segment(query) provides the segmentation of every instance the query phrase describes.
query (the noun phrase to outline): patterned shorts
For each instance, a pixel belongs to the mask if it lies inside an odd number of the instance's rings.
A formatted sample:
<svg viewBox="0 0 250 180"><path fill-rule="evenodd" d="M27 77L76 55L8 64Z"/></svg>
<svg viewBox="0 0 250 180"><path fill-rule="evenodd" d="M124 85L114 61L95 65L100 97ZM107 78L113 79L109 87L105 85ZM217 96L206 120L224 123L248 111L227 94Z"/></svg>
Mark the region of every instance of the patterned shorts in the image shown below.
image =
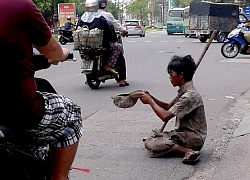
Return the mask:
<svg viewBox="0 0 250 180"><path fill-rule="evenodd" d="M79 140L83 133L82 121L81 114L81 108L68 98L62 95L44 92L37 92L42 95L45 101L45 114L42 120L38 126L30 131L38 136L38 139L47 142L50 146L55 147L64 147L69 146L73 144Z"/></svg>
<svg viewBox="0 0 250 180"><path fill-rule="evenodd" d="M111 54L109 59L107 63L112 67L114 67L117 61L119 56L123 50L123 48L121 44L117 42L111 42L110 45Z"/></svg>

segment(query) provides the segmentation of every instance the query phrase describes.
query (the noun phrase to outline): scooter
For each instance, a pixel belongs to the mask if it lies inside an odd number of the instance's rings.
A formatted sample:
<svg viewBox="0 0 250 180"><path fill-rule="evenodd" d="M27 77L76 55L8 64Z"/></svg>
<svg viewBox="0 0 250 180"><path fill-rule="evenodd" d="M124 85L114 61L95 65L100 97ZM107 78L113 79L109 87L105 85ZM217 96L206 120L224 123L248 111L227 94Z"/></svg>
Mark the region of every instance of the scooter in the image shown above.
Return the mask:
<svg viewBox="0 0 250 180"><path fill-rule="evenodd" d="M221 51L222 55L226 58L232 58L236 57L239 53L242 54L246 54L244 55L250 54L249 49L249 43L244 36L243 25L239 25L238 27L231 31L227 37L227 39L223 45L222 44Z"/></svg>
<svg viewBox="0 0 250 180"><path fill-rule="evenodd" d="M58 28L59 37L59 41L62 45L66 45L65 44L74 42L73 38L73 34L72 31L66 31L64 28L64 26L62 26ZM73 29L75 28L73 27L72 27Z"/></svg>
<svg viewBox="0 0 250 180"><path fill-rule="evenodd" d="M112 73L105 70L104 67L110 55L109 51L101 47L96 48L86 47L84 46L79 49L80 56L82 60L81 63L81 73L85 74L86 76L86 80L85 84L86 84L92 89L98 89L101 83L105 83L106 80L111 79L115 79L118 83L119 81L119 74L112 74ZM122 44L122 39L120 34L117 34L118 42ZM119 64L117 64L115 68L115 70L119 72ZM121 54L118 58L118 62L122 60L120 59L119 61L119 58L124 58Z"/></svg>
<svg viewBox="0 0 250 180"><path fill-rule="evenodd" d="M9 127L5 125L0 125L0 159L1 179L6 180L14 180L18 179L33 180L50 180L50 165L49 146L45 142L39 141L35 134L30 132L18 129L14 129ZM47 58L40 54L33 55L36 72L41 69L45 69L50 67L50 65ZM57 93L47 80L40 78L36 78L37 87L39 91L45 91L55 93ZM70 53L67 59L70 60L77 60L73 57L73 53ZM44 85L48 85L49 88L45 88Z"/></svg>

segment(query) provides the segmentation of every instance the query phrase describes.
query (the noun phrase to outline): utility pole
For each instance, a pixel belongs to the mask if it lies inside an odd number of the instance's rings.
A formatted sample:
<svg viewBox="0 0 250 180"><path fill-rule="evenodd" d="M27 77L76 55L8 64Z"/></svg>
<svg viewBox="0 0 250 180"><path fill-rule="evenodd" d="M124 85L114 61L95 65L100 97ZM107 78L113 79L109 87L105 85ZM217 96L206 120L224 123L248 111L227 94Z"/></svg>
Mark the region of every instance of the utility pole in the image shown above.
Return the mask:
<svg viewBox="0 0 250 180"><path fill-rule="evenodd" d="M120 4L119 0L117 1L118 15L118 22L121 22L121 15L120 8Z"/></svg>
<svg viewBox="0 0 250 180"><path fill-rule="evenodd" d="M151 7L152 19L152 23L154 21L154 17L155 5L155 0L151 0Z"/></svg>

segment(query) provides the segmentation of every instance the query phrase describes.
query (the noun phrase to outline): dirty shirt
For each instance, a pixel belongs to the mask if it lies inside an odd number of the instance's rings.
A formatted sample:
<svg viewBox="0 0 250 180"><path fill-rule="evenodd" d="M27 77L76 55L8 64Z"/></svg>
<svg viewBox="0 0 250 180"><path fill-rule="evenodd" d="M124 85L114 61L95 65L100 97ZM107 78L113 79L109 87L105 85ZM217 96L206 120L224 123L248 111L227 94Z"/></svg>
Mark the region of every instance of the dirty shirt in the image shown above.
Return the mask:
<svg viewBox="0 0 250 180"><path fill-rule="evenodd" d="M158 157L174 150L178 145L195 150L199 151L203 146L206 138L207 132L207 127L204 106L202 98L198 92L193 85L193 81L189 81L179 88L178 94L170 103L171 107L168 111L176 116L175 129L170 131L166 131L160 132L157 130L153 130L149 137L144 140L145 146L148 151L150 157Z"/></svg>
<svg viewBox="0 0 250 180"><path fill-rule="evenodd" d="M183 146L196 150L201 149L204 144L206 138L207 132L207 127L204 106L203 101L201 96L194 86L192 81L189 81L179 88L177 97L171 102L172 105L169 111L176 116L175 127L174 134L178 137L177 140L181 142Z"/></svg>

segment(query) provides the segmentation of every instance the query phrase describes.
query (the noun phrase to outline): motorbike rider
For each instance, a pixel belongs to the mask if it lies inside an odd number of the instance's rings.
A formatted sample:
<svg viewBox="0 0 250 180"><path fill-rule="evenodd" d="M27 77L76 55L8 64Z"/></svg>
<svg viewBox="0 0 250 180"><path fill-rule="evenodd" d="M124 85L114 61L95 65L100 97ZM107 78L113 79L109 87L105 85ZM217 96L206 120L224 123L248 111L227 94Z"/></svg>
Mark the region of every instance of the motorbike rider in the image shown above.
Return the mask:
<svg viewBox="0 0 250 180"><path fill-rule="evenodd" d="M60 62L65 61L69 53L68 49L62 48L58 42L53 36L44 18L39 10L31 0L1 0L0 3L1 10L0 23L5 26L0 26L0 43L1 65L2 69L1 74L3 85L1 89L2 98L1 99L4 104L1 109L2 116L0 120L0 124L9 126L18 130L26 130L36 134L39 140L45 141L49 144L51 161L51 180L66 180L77 150L79 140L83 133L81 113L81 108L70 99L61 95L57 94L37 91L37 87L34 75L35 71L34 64L32 60L33 52L33 46L42 54L49 59L49 63L56 65Z"/></svg>
<svg viewBox="0 0 250 180"><path fill-rule="evenodd" d="M244 26L244 31L250 31L250 20L246 20Z"/></svg>
<svg viewBox="0 0 250 180"><path fill-rule="evenodd" d="M98 0L99 8L98 12L103 16L111 27L112 28L114 28L114 30L119 32L122 34L120 35L127 34L127 31L122 28L122 27L114 17L111 13L104 10L106 8L107 4L107 0ZM121 53L121 55L119 57L118 62L119 80L119 85L120 87L129 86L129 83L126 82L126 66L125 59L123 53Z"/></svg>
<svg viewBox="0 0 250 180"><path fill-rule="evenodd" d="M72 31L72 27L76 26L72 23L71 18L72 17L68 16L66 21L64 25L64 27L66 31Z"/></svg>
<svg viewBox="0 0 250 180"><path fill-rule="evenodd" d="M246 20L244 25L242 26L242 30L244 38L246 41L246 42L241 45L240 51L241 53L245 53L248 49L248 45L250 42L250 31L249 33L250 29L250 20Z"/></svg>
<svg viewBox="0 0 250 180"><path fill-rule="evenodd" d="M68 34L67 33L68 37L72 37L72 35L73 27L76 26L72 23L71 18L70 16L67 16L67 19L64 25L64 28L65 30Z"/></svg>
<svg viewBox="0 0 250 180"><path fill-rule="evenodd" d="M99 8L98 12L103 16L104 16L107 21L110 25L114 27L115 30L120 32L123 36L123 34L127 34L127 30L124 30L121 25L114 17L111 13L104 10L107 6L107 0L98 0Z"/></svg>
<svg viewBox="0 0 250 180"><path fill-rule="evenodd" d="M99 7L98 2L97 0L87 0L85 3L85 11L86 11L82 16L77 25L78 28L78 26L83 27L81 26L86 25L88 26L90 30L94 28L98 28L102 30L103 30L103 42L102 44L104 48L106 48L111 51L111 54L108 60L106 65L104 67L105 70L112 73L117 74L119 73L114 69L119 56L123 50L122 45L117 42L117 38L116 36L109 25L104 17L100 15L98 11Z"/></svg>

